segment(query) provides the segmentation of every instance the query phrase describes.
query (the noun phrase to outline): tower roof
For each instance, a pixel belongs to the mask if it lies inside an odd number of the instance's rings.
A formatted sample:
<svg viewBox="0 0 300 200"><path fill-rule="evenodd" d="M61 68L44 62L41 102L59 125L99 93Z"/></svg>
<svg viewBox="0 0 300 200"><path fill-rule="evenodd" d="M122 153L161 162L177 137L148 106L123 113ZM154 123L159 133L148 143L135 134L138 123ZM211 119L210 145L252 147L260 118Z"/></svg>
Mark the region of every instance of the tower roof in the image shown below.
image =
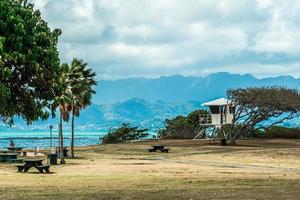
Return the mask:
<svg viewBox="0 0 300 200"><path fill-rule="evenodd" d="M211 101L201 104L203 106L222 106L229 105L230 103L230 101L228 99L224 98L221 98Z"/></svg>

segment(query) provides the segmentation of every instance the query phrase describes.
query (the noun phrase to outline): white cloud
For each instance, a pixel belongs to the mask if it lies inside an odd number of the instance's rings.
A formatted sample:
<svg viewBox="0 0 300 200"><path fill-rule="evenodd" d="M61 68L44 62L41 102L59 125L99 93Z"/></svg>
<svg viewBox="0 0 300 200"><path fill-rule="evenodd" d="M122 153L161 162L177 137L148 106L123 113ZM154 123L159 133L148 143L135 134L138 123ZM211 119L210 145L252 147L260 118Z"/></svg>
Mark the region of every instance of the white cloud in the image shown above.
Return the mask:
<svg viewBox="0 0 300 200"><path fill-rule="evenodd" d="M178 0L56 0L32 0L37 8L41 9L43 16L49 23L52 28L57 27L61 28L63 32L59 45L62 61L69 61L74 57L81 57L92 65L98 73L99 78L124 78L134 76L156 76L173 74L202 75L209 72L224 71L250 73L260 76L268 75L268 70L270 75L299 73L295 72L300 61L294 58L300 54L300 49L297 45L300 41L300 2L295 0L254 0L190 0L186 1Z"/></svg>
<svg viewBox="0 0 300 200"><path fill-rule="evenodd" d="M253 50L257 52L268 52L288 54L293 54L300 55L300 50L299 46L300 38L300 32L299 22L293 21L295 18L300 17L300 14L294 11L300 11L300 4L295 1L285 0L287 1L278 1L264 0L260 2L260 6L264 9L268 10L272 13L272 17L269 22L268 26L263 30L258 33L255 39L255 44Z"/></svg>

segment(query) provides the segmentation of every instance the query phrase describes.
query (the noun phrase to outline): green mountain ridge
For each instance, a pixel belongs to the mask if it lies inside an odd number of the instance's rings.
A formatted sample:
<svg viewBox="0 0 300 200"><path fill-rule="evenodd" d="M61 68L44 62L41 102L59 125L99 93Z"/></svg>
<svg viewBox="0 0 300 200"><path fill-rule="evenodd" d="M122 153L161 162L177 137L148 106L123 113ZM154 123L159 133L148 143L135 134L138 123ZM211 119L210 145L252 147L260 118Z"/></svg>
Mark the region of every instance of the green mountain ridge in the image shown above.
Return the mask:
<svg viewBox="0 0 300 200"><path fill-rule="evenodd" d="M194 110L201 108L201 103L222 97L226 97L226 91L231 88L247 87L254 86L272 86L274 85L300 89L300 79L289 76L284 76L265 78L259 79L249 74L242 75L220 72L204 77L185 77L180 75L170 76L164 76L156 79L138 78L134 78L110 81L100 81L95 89L97 93L93 99L93 104L85 110L82 111L79 117L75 120L77 129L107 129L118 126L123 122L127 122L138 126L155 129L163 126L165 118L171 118L178 115L185 115ZM15 124L14 128L21 129L44 129L51 124L56 126L58 122L57 118L51 118L46 121L39 121L28 127L22 119L15 119ZM299 126L298 120L294 120L285 124L288 126ZM5 129L10 128L3 124L0 129ZM68 128L69 124L67 122L64 127Z"/></svg>

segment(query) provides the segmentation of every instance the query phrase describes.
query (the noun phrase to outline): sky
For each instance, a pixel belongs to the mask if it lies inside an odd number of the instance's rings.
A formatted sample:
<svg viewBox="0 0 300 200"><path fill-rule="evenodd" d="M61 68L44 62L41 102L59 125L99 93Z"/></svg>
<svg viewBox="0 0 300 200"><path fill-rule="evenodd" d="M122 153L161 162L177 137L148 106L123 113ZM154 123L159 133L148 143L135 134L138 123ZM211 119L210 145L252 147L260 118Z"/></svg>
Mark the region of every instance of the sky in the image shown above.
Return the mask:
<svg viewBox="0 0 300 200"><path fill-rule="evenodd" d="M178 74L189 76L203 76L220 71L225 72L245 74L249 73L258 77L263 77L283 75L292 75L300 78L300 0L294 0L30 0L35 4L35 8L40 10L44 19L48 22L51 28L59 28L63 31L59 41L60 58L62 62L69 62L73 57L82 58L97 72L97 79L120 79L132 77L155 77Z"/></svg>

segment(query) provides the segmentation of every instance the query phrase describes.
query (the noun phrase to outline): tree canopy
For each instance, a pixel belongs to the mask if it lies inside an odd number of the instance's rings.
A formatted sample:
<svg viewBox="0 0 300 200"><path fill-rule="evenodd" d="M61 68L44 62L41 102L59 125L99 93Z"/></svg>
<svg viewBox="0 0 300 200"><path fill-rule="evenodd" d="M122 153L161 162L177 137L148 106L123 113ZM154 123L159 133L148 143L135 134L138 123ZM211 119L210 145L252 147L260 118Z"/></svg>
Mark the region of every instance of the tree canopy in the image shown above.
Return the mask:
<svg viewBox="0 0 300 200"><path fill-rule="evenodd" d="M52 108L51 105L55 97L56 89L54 86L58 75L60 62L57 47L58 37L61 33L60 29L51 30L41 16L41 13L33 8L33 4L27 2L27 0L6 0L0 2L0 93L0 116L2 120L7 123L13 123L13 117L16 115L23 118L29 123L40 118L45 119L49 116L49 112Z"/></svg>
<svg viewBox="0 0 300 200"><path fill-rule="evenodd" d="M105 135L102 141L103 144L111 144L120 143L128 141L141 139L144 138L149 135L146 131L148 131L148 129L140 129L137 127L133 127L129 124L127 123L123 123L120 127L115 130L113 130L109 131L109 133Z"/></svg>
<svg viewBox="0 0 300 200"><path fill-rule="evenodd" d="M165 128L159 130L158 134L161 138L184 139L182 138L187 139L193 138L197 135L194 131L197 126L198 126L199 122L199 118L201 114L207 114L207 110L203 110L199 109L201 110L197 110L190 113L186 116L178 116L172 119L166 119L165 122Z"/></svg>
<svg viewBox="0 0 300 200"><path fill-rule="evenodd" d="M71 100L68 106L68 111L70 111L72 115L71 136L71 157L74 158L74 116L78 117L80 113L81 110L92 104L92 96L96 93L93 88L96 84L95 77L96 75L91 68L87 68L88 64L81 59L74 58L72 61L69 74L69 89Z"/></svg>
<svg viewBox="0 0 300 200"><path fill-rule="evenodd" d="M300 95L298 90L294 89L290 89L282 87L250 87L252 88L240 89L235 89L227 91L228 98L235 107L235 114L232 127L233 132L232 132L230 137L233 142L242 134L250 130L261 129L267 130L271 127L275 125L279 124L289 119L299 116L300 112Z"/></svg>

